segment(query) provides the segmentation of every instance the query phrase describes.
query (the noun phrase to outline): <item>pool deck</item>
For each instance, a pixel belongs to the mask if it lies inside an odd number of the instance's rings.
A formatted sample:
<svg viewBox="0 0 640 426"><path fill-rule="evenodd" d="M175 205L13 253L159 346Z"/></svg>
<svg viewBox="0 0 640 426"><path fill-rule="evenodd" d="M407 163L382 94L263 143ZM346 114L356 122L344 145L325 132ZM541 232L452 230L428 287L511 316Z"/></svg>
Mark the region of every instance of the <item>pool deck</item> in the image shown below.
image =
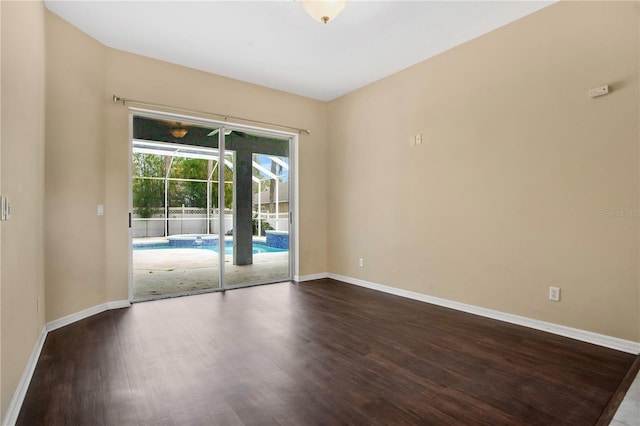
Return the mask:
<svg viewBox="0 0 640 426"><path fill-rule="evenodd" d="M207 250L184 248L149 250L133 250L133 292L134 300L143 300L176 294L196 293L218 288L218 253L212 250ZM232 256L225 256L225 284L229 287L254 283L271 282L286 280L289 275L289 252L253 254L253 265L233 265ZM133 244L160 244L169 240L165 238L135 238ZM264 241L264 237L255 237L254 241ZM224 240L231 241L233 237L227 236Z"/></svg>

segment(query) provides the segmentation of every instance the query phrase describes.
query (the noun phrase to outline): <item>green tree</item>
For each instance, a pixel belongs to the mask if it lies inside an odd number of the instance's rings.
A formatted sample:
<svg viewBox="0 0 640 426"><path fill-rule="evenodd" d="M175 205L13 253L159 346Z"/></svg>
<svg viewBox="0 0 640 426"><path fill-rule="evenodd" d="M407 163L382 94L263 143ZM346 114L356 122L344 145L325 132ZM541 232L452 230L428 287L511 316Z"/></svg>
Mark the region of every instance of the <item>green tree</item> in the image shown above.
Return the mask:
<svg viewBox="0 0 640 426"><path fill-rule="evenodd" d="M225 198L225 208L232 208L233 198L233 185L229 183L224 185ZM211 184L211 195L212 205L216 208L218 208L218 188L219 186L217 182ZM232 182L233 178L233 170L225 165L224 174L224 182ZM215 170L211 180L218 180L218 170Z"/></svg>
<svg viewBox="0 0 640 426"><path fill-rule="evenodd" d="M206 208L207 204L207 187L206 182L180 181L172 181L170 184L170 192L169 197L171 206L177 207L183 205L190 207ZM208 176L208 161L203 159L181 158L175 158L172 165L171 178L206 180Z"/></svg>
<svg viewBox="0 0 640 426"><path fill-rule="evenodd" d="M164 182L160 179L151 179L154 177L164 177L165 161L162 156L151 154L133 153L133 181L132 186L134 211L140 218L151 218L164 207Z"/></svg>
<svg viewBox="0 0 640 426"><path fill-rule="evenodd" d="M151 154L134 153L133 158L133 203L135 213L142 218L150 218L160 213L164 206L164 179L167 169L171 168L169 177L176 179L191 179L200 180L200 182L171 180L168 185L168 205L172 207L179 207L183 205L190 207L207 208L207 183L203 182L213 173L212 180L217 180L218 174L215 160L210 160L174 157ZM233 184L224 184L225 208L231 208L233 200ZM211 183L211 206L218 208L218 182ZM231 182L233 178L233 171L225 165L224 174L226 182Z"/></svg>
<svg viewBox="0 0 640 426"><path fill-rule="evenodd" d="M185 199L190 207L197 207L206 208L207 204L207 184L204 182L184 182L185 188ZM184 159L182 165L182 173L184 178L206 180L208 176L207 174L208 168L208 161L200 159Z"/></svg>

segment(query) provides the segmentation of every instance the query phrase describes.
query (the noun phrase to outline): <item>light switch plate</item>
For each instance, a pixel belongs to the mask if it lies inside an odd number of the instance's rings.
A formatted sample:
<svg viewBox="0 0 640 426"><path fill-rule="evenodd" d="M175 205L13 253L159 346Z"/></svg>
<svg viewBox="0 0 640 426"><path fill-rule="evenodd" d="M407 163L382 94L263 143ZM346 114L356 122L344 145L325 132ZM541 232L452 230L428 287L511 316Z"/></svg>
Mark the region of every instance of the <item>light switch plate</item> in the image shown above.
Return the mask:
<svg viewBox="0 0 640 426"><path fill-rule="evenodd" d="M9 199L5 196L0 196L0 219L1 221L5 221L10 220L11 216L11 203Z"/></svg>

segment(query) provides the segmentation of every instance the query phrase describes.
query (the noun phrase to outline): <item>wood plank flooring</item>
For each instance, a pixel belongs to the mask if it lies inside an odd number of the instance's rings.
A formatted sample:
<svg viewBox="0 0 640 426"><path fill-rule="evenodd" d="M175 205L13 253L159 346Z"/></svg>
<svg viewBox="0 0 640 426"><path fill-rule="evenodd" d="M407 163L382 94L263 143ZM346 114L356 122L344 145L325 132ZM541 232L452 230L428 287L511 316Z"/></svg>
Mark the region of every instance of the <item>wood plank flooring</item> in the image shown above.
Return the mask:
<svg viewBox="0 0 640 426"><path fill-rule="evenodd" d="M49 333L18 420L18 425L371 425L448 424L481 425L513 424L542 425L596 425L637 357L632 355L505 323L369 290L327 279L303 283L286 283L136 304L130 308L106 312Z"/></svg>

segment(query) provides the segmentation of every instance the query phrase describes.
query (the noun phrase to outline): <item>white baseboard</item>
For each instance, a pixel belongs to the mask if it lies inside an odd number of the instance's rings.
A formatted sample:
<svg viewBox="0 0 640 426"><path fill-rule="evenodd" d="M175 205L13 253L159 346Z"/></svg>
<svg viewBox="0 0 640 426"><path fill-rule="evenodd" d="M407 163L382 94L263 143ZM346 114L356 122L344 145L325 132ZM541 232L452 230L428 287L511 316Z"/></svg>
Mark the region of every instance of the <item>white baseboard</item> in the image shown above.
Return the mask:
<svg viewBox="0 0 640 426"><path fill-rule="evenodd" d="M94 306L78 312L47 323L45 327L49 332L81 320L108 310L129 307L131 303L127 300L123 300L121 301L117 301L109 302Z"/></svg>
<svg viewBox="0 0 640 426"><path fill-rule="evenodd" d="M411 299L449 308L530 328L539 330L585 342L590 343L636 355L640 354L640 342L631 341L560 325L511 314L431 296L366 281L345 276L330 273L327 277L351 284Z"/></svg>
<svg viewBox="0 0 640 426"><path fill-rule="evenodd" d="M27 391L35 370L38 360L48 333L59 328L108 310L128 307L132 304L127 300L114 301L95 306L50 322L45 325L36 343L8 407L2 426L11 426L15 425Z"/></svg>
<svg viewBox="0 0 640 426"><path fill-rule="evenodd" d="M131 306L131 302L128 300L122 300L118 301L114 301L108 302L104 305L106 305L106 310L112 310L116 309L127 308Z"/></svg>
<svg viewBox="0 0 640 426"><path fill-rule="evenodd" d="M42 331L34 347L15 391L9 405L2 426L14 426L16 422L34 372L47 335L46 325L42 330Z"/></svg>
<svg viewBox="0 0 640 426"><path fill-rule="evenodd" d="M294 276L294 281L299 282L309 281L319 279L328 278L329 274L325 272L326 273L321 273L306 275L298 276Z"/></svg>

